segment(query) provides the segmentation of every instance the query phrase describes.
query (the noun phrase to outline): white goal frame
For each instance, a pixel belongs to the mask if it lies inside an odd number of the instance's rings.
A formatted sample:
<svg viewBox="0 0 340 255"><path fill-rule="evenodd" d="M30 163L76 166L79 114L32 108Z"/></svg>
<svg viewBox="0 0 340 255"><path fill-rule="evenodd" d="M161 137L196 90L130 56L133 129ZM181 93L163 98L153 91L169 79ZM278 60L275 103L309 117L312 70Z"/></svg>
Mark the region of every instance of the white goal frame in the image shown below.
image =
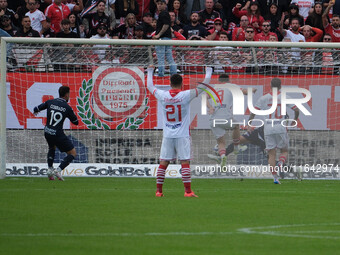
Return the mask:
<svg viewBox="0 0 340 255"><path fill-rule="evenodd" d="M304 43L300 42L296 43L288 42L264 42L226 41L196 41L174 40L161 40L157 41L151 40L140 40L102 39L81 39L47 38L29 38L1 37L1 54L0 73L1 77L0 88L0 161L0 179L4 179L6 175L6 93L7 57L7 48L9 43L49 44L85 44L108 45L133 45L154 46L158 45L179 46L204 46L217 47L215 46L230 47L257 48L297 48L328 49L340 49L340 43Z"/></svg>

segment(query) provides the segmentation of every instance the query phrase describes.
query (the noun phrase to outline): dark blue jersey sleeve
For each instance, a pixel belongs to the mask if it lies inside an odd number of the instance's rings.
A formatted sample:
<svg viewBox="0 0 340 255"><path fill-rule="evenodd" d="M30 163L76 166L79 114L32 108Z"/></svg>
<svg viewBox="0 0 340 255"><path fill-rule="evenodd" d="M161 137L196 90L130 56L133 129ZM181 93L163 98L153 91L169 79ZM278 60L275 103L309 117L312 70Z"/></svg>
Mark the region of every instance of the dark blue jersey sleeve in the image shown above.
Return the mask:
<svg viewBox="0 0 340 255"><path fill-rule="evenodd" d="M68 117L72 123L72 124L77 125L79 124L79 122L76 115L75 114L72 108L70 107L69 106L68 113Z"/></svg>
<svg viewBox="0 0 340 255"><path fill-rule="evenodd" d="M47 109L48 105L48 101L51 101L49 100L35 107L34 108L34 113L37 113L43 110Z"/></svg>

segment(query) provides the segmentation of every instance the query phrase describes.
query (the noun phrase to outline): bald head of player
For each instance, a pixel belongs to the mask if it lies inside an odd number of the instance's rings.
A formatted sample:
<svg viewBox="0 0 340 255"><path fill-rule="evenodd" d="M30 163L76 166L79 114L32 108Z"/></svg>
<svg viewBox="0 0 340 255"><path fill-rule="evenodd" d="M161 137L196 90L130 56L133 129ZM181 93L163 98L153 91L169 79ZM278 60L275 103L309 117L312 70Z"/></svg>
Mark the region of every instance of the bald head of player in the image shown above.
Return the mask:
<svg viewBox="0 0 340 255"><path fill-rule="evenodd" d="M279 91L281 88L281 80L278 78L273 78L271 81L271 88L277 88Z"/></svg>
<svg viewBox="0 0 340 255"><path fill-rule="evenodd" d="M173 74L170 79L170 83L171 87L177 89L181 89L183 80L182 78L183 77L178 74Z"/></svg>
<svg viewBox="0 0 340 255"><path fill-rule="evenodd" d="M59 89L59 97L65 99L68 103L70 96L70 88L67 86L61 86Z"/></svg>

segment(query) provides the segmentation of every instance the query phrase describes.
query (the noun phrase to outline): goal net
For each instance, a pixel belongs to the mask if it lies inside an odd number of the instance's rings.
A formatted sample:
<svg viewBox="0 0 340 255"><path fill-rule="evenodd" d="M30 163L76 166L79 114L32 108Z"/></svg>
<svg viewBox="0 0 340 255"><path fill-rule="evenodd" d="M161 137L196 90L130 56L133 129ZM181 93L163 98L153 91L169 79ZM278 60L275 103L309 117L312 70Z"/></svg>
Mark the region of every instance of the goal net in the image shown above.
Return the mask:
<svg viewBox="0 0 340 255"><path fill-rule="evenodd" d="M340 127L340 47L334 44L316 43L312 44L268 43L181 41L97 40L79 40L3 38L1 55L6 64L2 66L2 75L6 74L6 80L2 79L1 103L6 102L6 110L1 107L1 159L2 165L6 164L6 174L10 176L45 176L47 166L47 144L44 138L43 130L46 119L46 111L33 116L33 108L46 100L58 97L58 89L62 84L71 87L71 97L69 103L78 117L80 124L76 126L65 120L64 126L65 132L72 141L77 151L77 157L63 173L67 176L154 176L158 164L162 135L162 114L156 99L146 90L146 69L150 64L155 67L153 82L158 89L169 90L169 63L165 59L165 76L160 78L159 58L156 53L156 47L172 47L172 56L176 64L176 72L182 75L185 89L194 88L204 80L206 67L211 65L214 69L210 84L214 85L219 83L218 79L220 74L228 74L231 83L244 88L252 87L257 91L244 96L244 114L235 116L236 122L247 124L250 113L247 102L251 96L254 103L261 96L270 92L270 83L273 76L281 79L283 86L304 88L310 92L313 99L303 105L312 114L308 116L300 112L297 126L288 128L290 143L288 164L313 168L328 169L339 165ZM212 132L209 113L204 114L201 95L191 102L190 125L192 140L192 167L216 164L216 138ZM231 165L267 165L267 156L259 145L247 144L247 149L237 155L229 154L227 163ZM339 171L323 172L311 171L305 175L311 178L339 178ZM179 177L179 168L175 165L167 171L167 176ZM226 130L226 146L232 143L231 130ZM65 155L56 151L55 167ZM239 174L228 173L224 176L240 177ZM292 97L301 98L303 94L295 93ZM241 123L241 135L247 131ZM289 119L293 119L294 114L288 110ZM210 102L213 106L217 98L211 98ZM210 171L207 175L213 177L217 174ZM193 176L206 176L201 172ZM216 89L220 97L224 96ZM5 171L1 168L2 176Z"/></svg>

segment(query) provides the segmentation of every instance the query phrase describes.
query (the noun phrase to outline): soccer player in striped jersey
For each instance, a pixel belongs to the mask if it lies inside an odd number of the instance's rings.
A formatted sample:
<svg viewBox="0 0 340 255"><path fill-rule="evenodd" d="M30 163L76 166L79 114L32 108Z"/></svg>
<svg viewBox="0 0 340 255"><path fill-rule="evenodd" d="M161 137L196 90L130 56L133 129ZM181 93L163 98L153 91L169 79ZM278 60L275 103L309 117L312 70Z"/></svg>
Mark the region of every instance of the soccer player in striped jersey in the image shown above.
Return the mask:
<svg viewBox="0 0 340 255"><path fill-rule="evenodd" d="M157 186L156 197L163 197L163 186L166 170L171 160L180 159L182 170L182 179L185 190L184 197L197 197L191 188L191 175L190 170L191 148L191 141L189 129L190 121L190 102L200 94L204 90L198 89L206 87L200 83L197 88L188 90L182 90L183 81L181 76L178 74L173 74L170 79L171 90L167 91L156 89L153 83L153 68L149 67L147 70L147 87L150 93L154 95L162 106L163 118L163 137L160 155L160 164L157 170ZM204 83L209 83L212 73L212 68L207 66Z"/></svg>
<svg viewBox="0 0 340 255"><path fill-rule="evenodd" d="M74 125L78 125L78 120L72 108L67 103L70 97L70 88L67 86L61 86L59 89L59 98L49 100L35 107L34 108L34 114L37 115L41 111L47 109L47 120L46 125L44 129L44 135L49 147L47 158L48 166L48 171L47 173L49 180L54 180L55 175L59 180L64 181L64 180L60 172L69 165L73 160L76 156L76 151L71 141L65 134L63 130L63 124L66 118L69 118ZM53 167L53 164L55 155L55 151L56 147L62 152L66 152L67 155L60 164L56 171Z"/></svg>
<svg viewBox="0 0 340 255"><path fill-rule="evenodd" d="M271 114L265 118L264 125L264 132L266 148L268 152L268 161L274 180L274 184L280 184L279 177L275 168L276 165L280 168L284 165L288 155L289 137L288 138L287 128L282 125L281 121L287 118L287 116L281 116L281 94L277 94L277 106L275 111ZM273 101L273 97L272 93L269 93L261 97L260 97L254 107L259 110L267 110L271 108ZM273 78L271 82L271 89L276 88L278 92L281 88L281 80L278 78ZM295 105L290 108L294 111L294 120L297 121L299 114L299 110ZM280 149L280 154L278 163L276 164L276 149ZM249 121L250 121L256 116L253 112L250 116Z"/></svg>

